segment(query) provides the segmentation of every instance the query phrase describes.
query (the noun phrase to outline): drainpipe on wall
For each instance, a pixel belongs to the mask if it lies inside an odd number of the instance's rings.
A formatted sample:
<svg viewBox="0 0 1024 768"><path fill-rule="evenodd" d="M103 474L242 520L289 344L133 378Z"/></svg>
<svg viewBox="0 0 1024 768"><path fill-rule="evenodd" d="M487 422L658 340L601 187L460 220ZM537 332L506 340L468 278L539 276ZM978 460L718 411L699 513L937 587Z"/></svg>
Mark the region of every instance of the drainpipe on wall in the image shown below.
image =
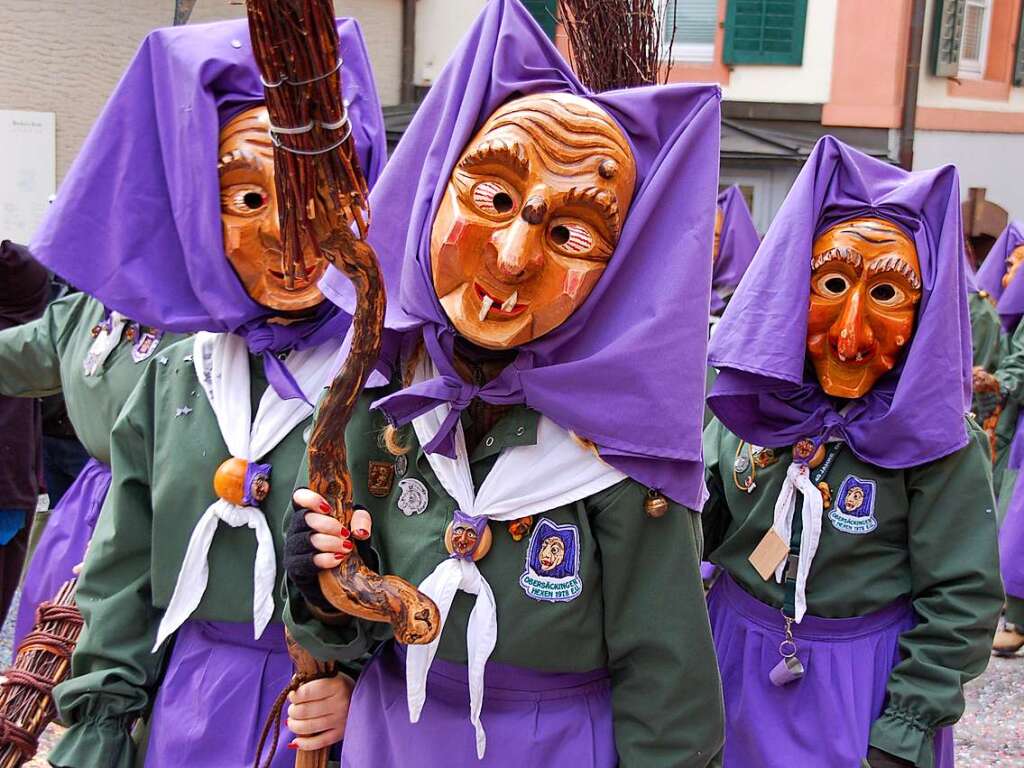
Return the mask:
<svg viewBox="0 0 1024 768"><path fill-rule="evenodd" d="M416 0L402 0L402 48L401 71L401 103L406 104L415 102L414 68L415 64L416 5Z"/></svg>
<svg viewBox="0 0 1024 768"><path fill-rule="evenodd" d="M911 16L906 63L899 154L899 165L906 170L912 170L914 154L914 143L920 71L926 0L912 0Z"/></svg>

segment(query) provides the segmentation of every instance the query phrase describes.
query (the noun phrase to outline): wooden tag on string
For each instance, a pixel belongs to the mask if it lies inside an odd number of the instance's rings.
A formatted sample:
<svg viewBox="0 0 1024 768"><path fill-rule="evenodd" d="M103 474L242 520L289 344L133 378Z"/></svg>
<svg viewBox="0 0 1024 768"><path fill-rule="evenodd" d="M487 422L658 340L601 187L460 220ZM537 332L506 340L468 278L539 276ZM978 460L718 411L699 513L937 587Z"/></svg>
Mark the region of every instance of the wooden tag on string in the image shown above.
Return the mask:
<svg viewBox="0 0 1024 768"><path fill-rule="evenodd" d="M789 545L781 539L774 529L770 528L750 555L748 560L765 582L773 576L778 566L789 556Z"/></svg>

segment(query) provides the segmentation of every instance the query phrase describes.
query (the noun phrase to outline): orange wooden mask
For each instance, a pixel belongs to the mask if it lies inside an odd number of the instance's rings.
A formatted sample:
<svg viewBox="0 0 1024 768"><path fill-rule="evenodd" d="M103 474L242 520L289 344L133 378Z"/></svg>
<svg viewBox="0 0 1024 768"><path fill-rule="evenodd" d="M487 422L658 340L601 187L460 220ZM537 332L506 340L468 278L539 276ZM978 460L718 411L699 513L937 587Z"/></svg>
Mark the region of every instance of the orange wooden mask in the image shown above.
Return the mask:
<svg viewBox="0 0 1024 768"><path fill-rule="evenodd" d="M287 268L282 249L276 196L273 149L268 133L269 121L266 107L260 106L244 111L229 121L221 130L219 151L220 161L221 214L226 255L249 296L260 305L283 312L308 310L320 304L324 298L317 285L327 266L326 260L307 250L291 269Z"/></svg>
<svg viewBox="0 0 1024 768"><path fill-rule="evenodd" d="M715 222L713 244L713 251L712 258L713 264L717 262L719 256L721 235L724 219L724 215L721 208L716 208Z"/></svg>
<svg viewBox="0 0 1024 768"><path fill-rule="evenodd" d="M832 227L817 238L813 246L810 303L808 316L807 349L823 390L835 397L857 398L867 393L879 378L894 367L902 350L911 338L914 328L916 308L921 296L921 269L915 244L902 230L886 220L865 217L848 220Z"/></svg>
<svg viewBox="0 0 1024 768"><path fill-rule="evenodd" d="M1015 277L1024 259L1024 245L1020 245L1012 251L1007 259L1007 267L1002 279L1002 285L1004 289L1008 287Z"/></svg>
<svg viewBox="0 0 1024 768"><path fill-rule="evenodd" d="M431 241L432 274L435 290L448 317L461 335L483 348L504 349L524 344L558 327L584 302L603 272L615 248L634 192L637 167L627 140L613 118L588 99L566 94L541 94L517 99L498 109L466 147L453 172L433 225Z"/></svg>

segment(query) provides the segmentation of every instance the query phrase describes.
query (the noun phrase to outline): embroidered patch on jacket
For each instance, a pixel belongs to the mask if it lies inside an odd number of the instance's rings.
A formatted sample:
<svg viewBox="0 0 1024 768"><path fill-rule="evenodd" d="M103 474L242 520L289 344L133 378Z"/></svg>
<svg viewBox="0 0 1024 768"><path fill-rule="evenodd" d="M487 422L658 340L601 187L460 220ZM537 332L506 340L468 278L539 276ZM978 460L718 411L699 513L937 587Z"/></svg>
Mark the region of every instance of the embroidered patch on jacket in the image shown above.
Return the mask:
<svg viewBox="0 0 1024 768"><path fill-rule="evenodd" d="M582 593L582 581L579 571L579 529L574 525L558 525L547 519L542 519L537 524L530 538L525 569L519 581L527 596L535 600L550 602L567 602L575 599Z"/></svg>
<svg viewBox="0 0 1024 768"><path fill-rule="evenodd" d="M394 466L391 462L383 461L370 461L368 468L368 479L367 483L369 493L376 497L385 497L389 495L392 489L395 475L395 470Z"/></svg>
<svg viewBox="0 0 1024 768"><path fill-rule="evenodd" d="M131 355L133 362L137 364L147 359L155 352L160 341L163 335L163 331L152 329L144 330L140 329L138 338L132 346Z"/></svg>
<svg viewBox="0 0 1024 768"><path fill-rule="evenodd" d="M407 517L423 513L427 508L429 500L428 490L422 481L416 478L406 478L399 481L400 496L397 503L399 510Z"/></svg>
<svg viewBox="0 0 1024 768"><path fill-rule="evenodd" d="M876 487L875 481L861 479L851 475L846 477L840 486L833 506L828 515L833 526L838 530L853 534L866 534L875 530L878 524L874 514Z"/></svg>

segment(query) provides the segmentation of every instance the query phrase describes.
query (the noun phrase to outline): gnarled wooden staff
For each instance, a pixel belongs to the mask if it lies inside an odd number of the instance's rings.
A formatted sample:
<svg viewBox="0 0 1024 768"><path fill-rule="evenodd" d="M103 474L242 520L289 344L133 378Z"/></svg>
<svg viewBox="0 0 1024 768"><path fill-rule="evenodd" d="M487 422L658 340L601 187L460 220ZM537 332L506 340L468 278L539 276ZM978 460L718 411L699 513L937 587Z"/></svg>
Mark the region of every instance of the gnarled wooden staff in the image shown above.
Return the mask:
<svg viewBox="0 0 1024 768"><path fill-rule="evenodd" d="M376 256L366 240L369 227L367 185L359 167L347 109L341 97L341 61L331 0L246 0L254 53L263 79L274 144L276 184L286 275L293 276L303 269L302 249L311 248L351 279L357 294L350 353L323 402L309 445L309 486L328 500L337 519L349 526L353 510L352 482L347 465L344 433L357 399L380 354L386 302L384 286ZM355 550L335 570L322 572L320 582L324 596L342 612L362 619L391 623L397 641L408 644L431 642L439 631L439 613L434 603L402 578L379 575L367 568ZM289 639L289 648L299 673L292 686L303 680L334 673ZM327 751L298 753L296 765L302 768L321 768L326 765Z"/></svg>

